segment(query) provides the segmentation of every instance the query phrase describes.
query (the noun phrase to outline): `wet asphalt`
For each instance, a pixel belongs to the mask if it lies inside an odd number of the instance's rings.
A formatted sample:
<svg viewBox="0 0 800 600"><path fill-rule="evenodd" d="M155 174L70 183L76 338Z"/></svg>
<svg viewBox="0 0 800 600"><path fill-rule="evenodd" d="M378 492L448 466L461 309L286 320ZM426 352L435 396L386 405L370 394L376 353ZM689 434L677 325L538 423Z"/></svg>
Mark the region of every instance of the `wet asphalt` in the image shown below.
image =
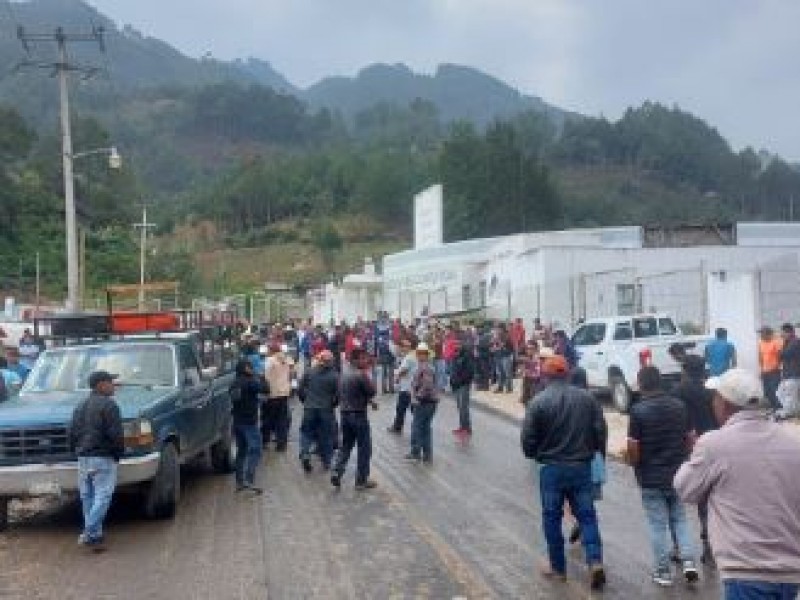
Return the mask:
<svg viewBox="0 0 800 600"><path fill-rule="evenodd" d="M185 469L179 514L171 521L146 521L133 497L116 498L107 526L108 551L95 556L76 547L80 513L75 502L50 502L44 507L28 504L18 506L10 531L0 535L0 598L117 599L433 599L690 598L702 600L720 597L715 571L703 569L701 582L690 590L678 576L672 589L657 588L649 579L651 557L640 499L630 468L611 463L603 500L598 505L609 584L603 593L589 592L580 546L568 549L568 583L549 582L539 574L543 548L534 466L520 455L517 424L474 409L474 436L469 444L459 443L450 432L458 425L452 398L443 399L434 421L434 460L432 466L406 462L409 428L399 437L385 431L395 410L393 397L384 396L379 411L371 413L373 440L373 476L380 486L369 492L354 491L354 455L340 491L335 491L317 464L313 474L303 474L297 459L296 429L302 413L295 406L293 439L286 454L268 451L258 476L267 493L260 498L234 493L232 477L211 474L200 464Z"/></svg>

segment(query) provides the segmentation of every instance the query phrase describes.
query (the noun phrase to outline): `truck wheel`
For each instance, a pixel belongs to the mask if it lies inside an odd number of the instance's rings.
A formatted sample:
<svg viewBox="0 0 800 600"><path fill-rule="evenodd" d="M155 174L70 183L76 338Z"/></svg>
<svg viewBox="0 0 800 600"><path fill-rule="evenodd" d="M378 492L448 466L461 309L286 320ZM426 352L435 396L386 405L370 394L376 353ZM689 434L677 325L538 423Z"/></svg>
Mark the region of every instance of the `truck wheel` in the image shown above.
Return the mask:
<svg viewBox="0 0 800 600"><path fill-rule="evenodd" d="M610 387L612 399L615 406L620 413L627 414L630 408L632 396L630 389L624 379L618 378L612 380Z"/></svg>
<svg viewBox="0 0 800 600"><path fill-rule="evenodd" d="M222 474L227 474L232 472L234 468L234 459L235 453L234 442L230 422L224 426L219 439L210 449L211 463L215 472Z"/></svg>
<svg viewBox="0 0 800 600"><path fill-rule="evenodd" d="M177 448L174 443L167 443L162 450L158 472L148 487L145 494L145 513L148 518L159 519L173 518L176 512L180 496L180 466Z"/></svg>
<svg viewBox="0 0 800 600"><path fill-rule="evenodd" d="M6 497L0 497L0 532L7 530L9 522L10 498Z"/></svg>

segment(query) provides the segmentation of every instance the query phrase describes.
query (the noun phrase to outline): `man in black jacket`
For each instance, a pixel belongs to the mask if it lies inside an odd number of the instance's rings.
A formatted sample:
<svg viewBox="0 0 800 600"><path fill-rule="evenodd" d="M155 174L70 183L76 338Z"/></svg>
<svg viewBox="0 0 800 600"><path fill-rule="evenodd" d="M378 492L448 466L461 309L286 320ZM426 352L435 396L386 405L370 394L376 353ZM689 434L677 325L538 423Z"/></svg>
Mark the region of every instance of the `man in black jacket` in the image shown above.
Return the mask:
<svg viewBox="0 0 800 600"><path fill-rule="evenodd" d="M340 407L342 438L342 444L337 463L331 478L332 485L339 488L348 461L353 448L357 443L358 450L355 488L358 490L366 490L376 487L376 481L369 479L371 452L371 430L367 413L368 405L377 410L378 405L374 400L376 388L368 373L370 366L369 356L362 348L356 348L351 353L347 370L342 377L340 388L341 403Z"/></svg>
<svg viewBox="0 0 800 600"><path fill-rule="evenodd" d="M562 524L564 500L568 501L581 529L581 536L590 573L591 589L601 589L605 584L606 579L602 561L602 545L595 507L590 463L596 451L606 455L607 426L601 407L589 392L567 384L569 367L564 356L554 356L545 360L541 370L550 383L547 388L535 396L527 408L521 435L523 455L542 464L539 474L544 533L547 542L550 566L544 573L562 581L566 580L566 562Z"/></svg>
<svg viewBox="0 0 800 600"><path fill-rule="evenodd" d="M459 412L459 428L453 431L455 435L466 440L472 433L470 414L470 393L475 374L475 360L471 351L464 344L459 338L456 355L452 362L450 377L450 384L454 394Z"/></svg>
<svg viewBox="0 0 800 600"><path fill-rule="evenodd" d="M124 453L124 435L119 407L113 399L115 375L102 371L95 371L89 377L90 395L74 409L70 429L70 443L78 457L79 473L79 487L83 513L84 528L78 542L96 551L103 550L103 523L112 499L116 483L118 461Z"/></svg>
<svg viewBox="0 0 800 600"><path fill-rule="evenodd" d="M325 470L330 469L333 452L332 438L334 433L335 419L334 410L339 402L339 374L335 367L335 359L332 351L324 350L315 358L315 363L303 376L298 387L298 396L304 407L300 433L300 460L305 472L310 473L313 469L311 461L311 446L315 441Z"/></svg>
<svg viewBox="0 0 800 600"><path fill-rule="evenodd" d="M259 427L259 408L261 401L259 394L269 394L269 388L263 377L255 374L252 362L247 359L241 359L236 366L236 377L231 387L233 430L237 448L235 464L236 492L248 490L260 495L264 490L254 485L255 473L262 454L262 439Z"/></svg>

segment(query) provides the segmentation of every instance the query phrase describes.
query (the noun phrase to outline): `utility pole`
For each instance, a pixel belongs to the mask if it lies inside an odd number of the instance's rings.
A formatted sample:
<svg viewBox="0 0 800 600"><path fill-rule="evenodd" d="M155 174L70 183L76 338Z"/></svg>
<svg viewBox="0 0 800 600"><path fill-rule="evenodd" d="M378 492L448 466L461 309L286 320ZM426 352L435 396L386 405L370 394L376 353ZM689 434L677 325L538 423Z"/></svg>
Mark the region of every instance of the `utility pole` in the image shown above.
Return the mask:
<svg viewBox="0 0 800 600"><path fill-rule="evenodd" d="M69 62L67 47L68 43L88 42L97 43L101 51L105 51L104 36L104 27L94 27L91 33L66 33L60 26L52 33L27 33L21 25L17 30L17 36L28 54L32 43L42 42L55 43L59 52L57 62L23 61L15 67L17 71L27 68L47 69L59 78L61 137L65 206L66 247L67 265L67 295L65 306L68 311L76 311L79 306L80 283L79 279L78 252L72 160L72 140L68 91L68 72L82 73L84 79L90 78L100 70L96 67L84 66Z"/></svg>
<svg viewBox="0 0 800 600"><path fill-rule="evenodd" d="M145 293L145 272L146 250L147 232L148 228L152 228L156 225L147 221L147 206L143 205L142 223L133 224L135 228L139 228L141 237L140 242L140 281L138 301L138 307L140 311L144 311Z"/></svg>

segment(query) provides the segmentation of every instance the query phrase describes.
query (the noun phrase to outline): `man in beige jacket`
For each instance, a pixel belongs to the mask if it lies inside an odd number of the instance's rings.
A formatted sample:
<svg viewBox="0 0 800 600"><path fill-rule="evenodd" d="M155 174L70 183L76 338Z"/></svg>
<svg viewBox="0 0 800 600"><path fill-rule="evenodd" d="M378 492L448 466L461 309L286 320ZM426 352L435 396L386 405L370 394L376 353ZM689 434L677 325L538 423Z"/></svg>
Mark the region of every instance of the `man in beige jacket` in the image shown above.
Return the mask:
<svg viewBox="0 0 800 600"><path fill-rule="evenodd" d="M292 391L292 380L294 365L292 359L283 353L280 346L274 344L270 349L265 371L270 391L268 399L262 404L261 419L261 427L264 448L268 446L272 433L275 433L276 448L277 452L285 452L287 445L289 422L289 409L288 404Z"/></svg>
<svg viewBox="0 0 800 600"><path fill-rule="evenodd" d="M674 487L683 501L696 504L708 498L710 541L724 587L724 599L729 600L762 599L793 600L800 589L800 445L787 428L768 419L762 409L765 403L762 386L758 378L744 369L735 368L708 380L706 386L714 391L713 408L721 429L705 433L699 438L688 462L683 464L674 479Z"/></svg>

